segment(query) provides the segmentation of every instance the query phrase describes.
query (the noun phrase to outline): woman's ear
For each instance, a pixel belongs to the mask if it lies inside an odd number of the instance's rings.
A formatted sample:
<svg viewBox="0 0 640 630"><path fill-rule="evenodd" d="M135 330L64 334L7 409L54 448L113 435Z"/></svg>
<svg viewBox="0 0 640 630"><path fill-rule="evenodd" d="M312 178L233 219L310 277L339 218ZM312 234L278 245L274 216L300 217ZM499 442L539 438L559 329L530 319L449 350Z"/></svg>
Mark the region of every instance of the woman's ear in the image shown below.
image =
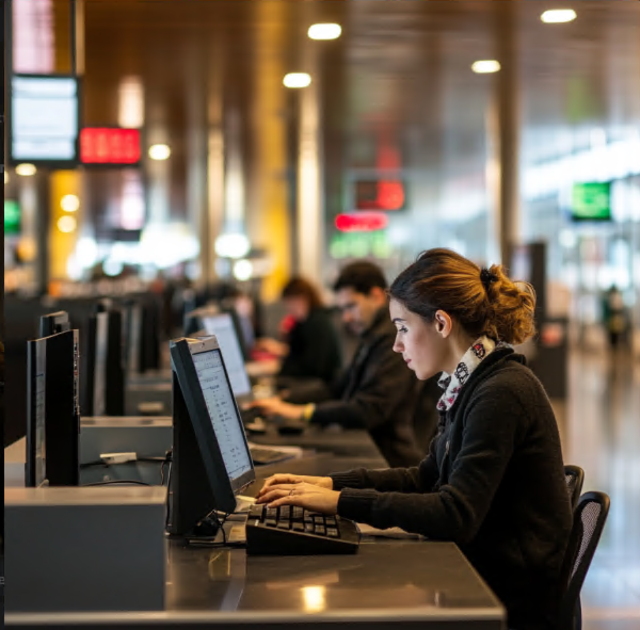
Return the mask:
<svg viewBox="0 0 640 630"><path fill-rule="evenodd" d="M443 338L447 338L451 333L453 325L452 320L448 313L441 310L436 311L434 320L435 322L436 330Z"/></svg>

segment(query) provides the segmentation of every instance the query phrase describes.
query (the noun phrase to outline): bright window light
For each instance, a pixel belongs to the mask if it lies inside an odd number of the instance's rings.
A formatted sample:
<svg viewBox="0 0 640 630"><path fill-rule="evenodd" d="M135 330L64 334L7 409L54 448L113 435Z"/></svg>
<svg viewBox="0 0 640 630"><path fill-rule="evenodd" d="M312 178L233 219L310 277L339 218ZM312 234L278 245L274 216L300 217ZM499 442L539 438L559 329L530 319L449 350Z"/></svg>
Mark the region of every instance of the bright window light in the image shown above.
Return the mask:
<svg viewBox="0 0 640 630"><path fill-rule="evenodd" d="M35 165L26 163L24 163L16 166L15 170L17 175L22 176L30 176L34 175L37 171Z"/></svg>
<svg viewBox="0 0 640 630"><path fill-rule="evenodd" d="M284 85L289 88L303 88L309 86L311 82L311 76L307 73L289 73L284 77L283 82Z"/></svg>
<svg viewBox="0 0 640 630"><path fill-rule="evenodd" d="M341 26L336 23L318 23L309 27L308 32L309 38L316 40L330 40L337 39L341 34Z"/></svg>
<svg viewBox="0 0 640 630"><path fill-rule="evenodd" d="M233 274L236 279L240 281L244 281L248 280L252 277L253 273L253 265L249 260L243 259L236 262L233 267Z"/></svg>
<svg viewBox="0 0 640 630"><path fill-rule="evenodd" d="M474 72L479 74L488 73L494 73L499 71L501 67L499 62L496 60L479 60L474 62L471 67Z"/></svg>
<svg viewBox="0 0 640 630"><path fill-rule="evenodd" d="M154 160L164 160L168 159L171 154L171 151L169 146L165 144L155 144L150 147L148 153L150 158Z"/></svg>
<svg viewBox="0 0 640 630"><path fill-rule="evenodd" d="M245 235L240 233L229 233L220 235L215 242L215 250L218 256L237 259L238 258L243 258L248 252L250 248L250 244L249 241Z"/></svg>
<svg viewBox="0 0 640 630"><path fill-rule="evenodd" d="M58 230L64 233L71 233L75 231L77 226L76 218L66 215L60 218L57 223Z"/></svg>
<svg viewBox="0 0 640 630"><path fill-rule="evenodd" d="M79 209L80 204L78 196L71 194L69 194L62 197L60 204L62 209L66 212L75 212Z"/></svg>
<svg viewBox="0 0 640 630"><path fill-rule="evenodd" d="M541 16L541 20L545 23L564 23L569 22L574 20L577 16L576 12L572 9L552 9L544 12Z"/></svg>

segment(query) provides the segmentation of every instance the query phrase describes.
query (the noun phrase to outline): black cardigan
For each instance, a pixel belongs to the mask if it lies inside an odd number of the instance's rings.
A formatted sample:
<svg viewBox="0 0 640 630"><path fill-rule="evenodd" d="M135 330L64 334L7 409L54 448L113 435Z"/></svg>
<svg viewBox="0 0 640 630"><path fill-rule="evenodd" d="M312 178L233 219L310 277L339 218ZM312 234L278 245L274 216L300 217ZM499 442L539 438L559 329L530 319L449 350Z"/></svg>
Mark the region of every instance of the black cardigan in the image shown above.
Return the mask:
<svg viewBox="0 0 640 630"><path fill-rule="evenodd" d="M376 471L361 469L333 474L334 489L341 490L338 506L339 515L380 528L396 526L432 539L455 542L505 605L511 628L552 628L560 570L572 522L571 510L565 481L559 435L553 411L540 382L525 365L524 357L508 349L498 349L488 356L474 371L450 410L442 414L438 434L431 444L429 455L415 468Z"/></svg>
<svg viewBox="0 0 640 630"><path fill-rule="evenodd" d="M392 350L397 329L389 318L388 308L384 307L379 310L371 326L361 337L359 346L350 365L336 384L333 391L334 399L318 403L311 420L315 424L326 425L335 423L347 428L366 428L382 454L390 466L414 466L420 462L424 454L417 445L414 430L414 415L419 404L423 386L404 362L401 355Z"/></svg>
<svg viewBox="0 0 640 630"><path fill-rule="evenodd" d="M331 314L324 308L312 309L305 321L295 323L289 334L289 351L282 364L279 375L289 377L304 377L321 379L330 387L338 375L342 361L339 337L332 320Z"/></svg>

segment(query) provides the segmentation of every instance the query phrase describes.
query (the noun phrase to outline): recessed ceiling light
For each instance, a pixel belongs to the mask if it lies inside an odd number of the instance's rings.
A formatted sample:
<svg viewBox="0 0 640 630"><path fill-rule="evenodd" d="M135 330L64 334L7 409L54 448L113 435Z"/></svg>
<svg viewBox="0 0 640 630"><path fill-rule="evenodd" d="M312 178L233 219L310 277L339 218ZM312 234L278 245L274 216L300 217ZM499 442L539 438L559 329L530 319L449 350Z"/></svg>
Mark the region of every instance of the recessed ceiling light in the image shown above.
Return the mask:
<svg viewBox="0 0 640 630"><path fill-rule="evenodd" d="M164 160L168 159L171 154L171 151L169 146L165 144L155 144L150 147L148 153L150 158L154 160Z"/></svg>
<svg viewBox="0 0 640 630"><path fill-rule="evenodd" d="M69 194L62 197L60 204L62 209L66 212L73 212L77 211L80 205L78 196L73 194Z"/></svg>
<svg viewBox="0 0 640 630"><path fill-rule="evenodd" d="M309 27L308 32L309 38L316 40L330 40L337 39L341 34L341 26L336 23L318 23Z"/></svg>
<svg viewBox="0 0 640 630"><path fill-rule="evenodd" d="M291 88L303 88L308 86L311 82L311 76L307 73L289 73L283 78L283 83L286 87Z"/></svg>
<svg viewBox="0 0 640 630"><path fill-rule="evenodd" d="M37 170L34 164L24 163L16 166L15 170L17 175L22 176L31 176L35 174Z"/></svg>
<svg viewBox="0 0 640 630"><path fill-rule="evenodd" d="M496 60L478 60L472 64L471 69L476 73L494 73L499 71L501 67L499 62Z"/></svg>
<svg viewBox="0 0 640 630"><path fill-rule="evenodd" d="M57 223L58 230L64 233L71 233L75 231L77 226L77 221L73 216L65 215L60 217Z"/></svg>
<svg viewBox="0 0 640 630"><path fill-rule="evenodd" d="M576 12L572 9L552 9L544 12L541 16L541 20L545 23L564 23L569 22L574 20L577 16Z"/></svg>

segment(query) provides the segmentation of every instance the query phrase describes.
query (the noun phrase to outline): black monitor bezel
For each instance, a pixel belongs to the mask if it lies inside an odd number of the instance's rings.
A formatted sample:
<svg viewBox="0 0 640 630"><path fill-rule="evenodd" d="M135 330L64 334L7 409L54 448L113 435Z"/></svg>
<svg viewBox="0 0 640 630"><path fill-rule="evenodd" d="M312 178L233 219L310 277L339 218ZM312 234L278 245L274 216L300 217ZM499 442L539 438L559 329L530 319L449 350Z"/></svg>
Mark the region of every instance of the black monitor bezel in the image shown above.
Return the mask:
<svg viewBox="0 0 640 630"><path fill-rule="evenodd" d="M25 469L25 487L39 487L47 480L46 470L46 352L47 346L46 339L27 340L27 397L26 420L26 446ZM45 454L44 475L42 479L37 478L36 462L37 458L36 454L39 446L36 439L37 431L37 392L34 386L36 379L36 375L39 369L43 369L45 373L45 422L42 428Z"/></svg>
<svg viewBox="0 0 640 630"><path fill-rule="evenodd" d="M184 398L193 429L197 440L202 460L213 496L216 509L222 512L231 513L235 510L236 502L235 496L255 480L255 471L239 409L233 392L222 352L215 336L204 339L181 338L170 342L170 351L173 370ZM220 354L227 384L232 395L237 422L242 431L243 441L251 468L232 481L228 476L217 438L206 405L193 360L193 355L216 351Z"/></svg>
<svg viewBox="0 0 640 630"><path fill-rule="evenodd" d="M41 316L39 322L39 335L41 338L69 330L71 329L71 325L69 315L67 311L55 311L57 312L48 313ZM50 327L52 322L53 328Z"/></svg>

